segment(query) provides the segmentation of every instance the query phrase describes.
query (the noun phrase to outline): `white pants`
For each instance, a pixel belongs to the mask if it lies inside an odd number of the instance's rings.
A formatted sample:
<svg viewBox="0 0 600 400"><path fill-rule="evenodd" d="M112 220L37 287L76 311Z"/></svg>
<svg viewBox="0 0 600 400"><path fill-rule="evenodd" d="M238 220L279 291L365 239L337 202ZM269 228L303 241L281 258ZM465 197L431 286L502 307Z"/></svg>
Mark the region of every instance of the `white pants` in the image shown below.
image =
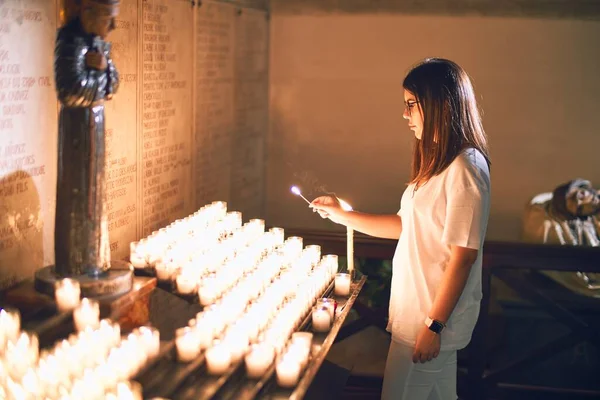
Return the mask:
<svg viewBox="0 0 600 400"><path fill-rule="evenodd" d="M412 363L413 347L392 341L389 349L383 381L382 400L456 400L457 360L457 351L443 351L431 361L423 363Z"/></svg>

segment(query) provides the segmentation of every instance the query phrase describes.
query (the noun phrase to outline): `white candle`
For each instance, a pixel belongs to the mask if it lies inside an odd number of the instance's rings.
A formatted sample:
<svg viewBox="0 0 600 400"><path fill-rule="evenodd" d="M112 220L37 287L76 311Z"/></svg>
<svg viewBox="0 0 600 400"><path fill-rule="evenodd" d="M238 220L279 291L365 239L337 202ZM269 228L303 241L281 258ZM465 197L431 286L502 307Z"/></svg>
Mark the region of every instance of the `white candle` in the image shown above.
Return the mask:
<svg viewBox="0 0 600 400"><path fill-rule="evenodd" d="M329 310L325 307L318 307L314 306L312 313L312 324L314 332L326 332L330 330L331 324L332 319Z"/></svg>
<svg viewBox="0 0 600 400"><path fill-rule="evenodd" d="M175 271L171 262L167 260L161 260L156 263L155 268L157 279L163 281L167 281L172 279L172 276Z"/></svg>
<svg viewBox="0 0 600 400"><path fill-rule="evenodd" d="M310 346L308 346L304 343L292 343L288 348L285 355L285 358L290 358L300 363L301 368L304 368L308 362L308 358L310 353Z"/></svg>
<svg viewBox="0 0 600 400"><path fill-rule="evenodd" d="M322 298L317 300L317 304L315 304L319 307L324 307L329 311L330 317L333 322L334 319L336 314L335 313L337 305L336 301L334 299L330 298Z"/></svg>
<svg viewBox="0 0 600 400"><path fill-rule="evenodd" d="M80 303L80 297L81 293L80 286L79 282L75 280L68 278L63 279L59 280L55 283L55 299L59 311L63 312L72 310L77 307Z"/></svg>
<svg viewBox="0 0 600 400"><path fill-rule="evenodd" d="M215 279L211 279L204 282L202 286L199 288L198 293L199 301L201 305L206 306L210 305L214 303L218 295L217 291Z"/></svg>
<svg viewBox="0 0 600 400"><path fill-rule="evenodd" d="M284 242L284 229L279 227L273 227L268 231L273 233L274 235L274 242L276 246L282 245Z"/></svg>
<svg viewBox="0 0 600 400"><path fill-rule="evenodd" d="M146 267L146 261L144 257L140 256L136 253L132 253L130 256L130 263L137 269L142 269Z"/></svg>
<svg viewBox="0 0 600 400"><path fill-rule="evenodd" d="M352 227L347 227L347 260L348 270L351 275L354 268L354 260L353 237L354 235ZM345 201L341 199L339 199L341 205L344 211L351 212L353 209L351 205Z"/></svg>
<svg viewBox="0 0 600 400"><path fill-rule="evenodd" d="M348 271L351 276L353 274L354 266L354 244L353 246L354 238L353 228L347 227L347 261Z"/></svg>
<svg viewBox="0 0 600 400"><path fill-rule="evenodd" d="M287 358L282 360L278 363L276 367L277 383L281 386L286 388L290 388L296 386L298 382L301 368L300 363L291 359Z"/></svg>
<svg viewBox="0 0 600 400"><path fill-rule="evenodd" d="M292 334L292 344L296 344L297 343L302 344L310 349L312 342L313 337L313 333L309 332L296 332Z"/></svg>
<svg viewBox="0 0 600 400"><path fill-rule="evenodd" d="M261 344L259 345L254 345L249 353L245 356L245 362L248 378L257 379L261 378L272 364L275 355L273 346L265 344Z"/></svg>
<svg viewBox="0 0 600 400"><path fill-rule="evenodd" d="M133 381L127 382L121 382L117 384L116 389L116 400L142 400L142 389L141 385L137 382Z"/></svg>
<svg viewBox="0 0 600 400"><path fill-rule="evenodd" d="M179 274L176 278L177 291L182 294L186 294L187 295L191 294L195 292L197 288L197 281L195 277L185 274Z"/></svg>
<svg viewBox="0 0 600 400"><path fill-rule="evenodd" d="M195 359L199 355L200 349L200 345L198 336L192 328L188 327L184 327L176 330L176 340L177 356L179 361L184 362L189 362Z"/></svg>
<svg viewBox="0 0 600 400"><path fill-rule="evenodd" d="M231 361L231 353L229 348L224 343L220 343L206 350L206 357L207 369L210 374L215 375L221 375L227 371L230 365Z"/></svg>
<svg viewBox="0 0 600 400"><path fill-rule="evenodd" d="M160 334L159 330L153 327L149 326L143 326L138 329L140 338L146 350L148 358L152 358L156 357L159 353L160 347Z"/></svg>
<svg viewBox="0 0 600 400"><path fill-rule="evenodd" d="M349 296L350 292L351 275L347 273L338 273L335 277L335 295L340 296Z"/></svg>
<svg viewBox="0 0 600 400"><path fill-rule="evenodd" d="M16 380L21 380L29 368L37 364L39 359L39 342L36 334L25 332L21 332L16 341L11 341L8 343L4 357L4 361L7 371L12 378Z"/></svg>
<svg viewBox="0 0 600 400"><path fill-rule="evenodd" d="M3 347L6 341L16 341L19 335L21 323L19 310L7 307L0 310L0 348Z"/></svg>
<svg viewBox="0 0 600 400"><path fill-rule="evenodd" d="M77 331L83 331L87 327L94 329L98 328L99 322L99 314L100 316L99 303L95 300L90 299L86 298L83 298L79 306L75 308L73 315L75 326Z"/></svg>

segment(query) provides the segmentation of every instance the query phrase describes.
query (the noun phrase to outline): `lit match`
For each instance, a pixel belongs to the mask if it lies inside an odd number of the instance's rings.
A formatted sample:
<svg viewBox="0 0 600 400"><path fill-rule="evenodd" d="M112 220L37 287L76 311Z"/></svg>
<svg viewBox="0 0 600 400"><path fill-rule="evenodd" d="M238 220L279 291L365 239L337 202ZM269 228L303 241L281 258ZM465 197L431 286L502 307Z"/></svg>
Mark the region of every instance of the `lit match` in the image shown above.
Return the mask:
<svg viewBox="0 0 600 400"><path fill-rule="evenodd" d="M309 205L311 204L310 201L305 198L302 194L300 190L297 186L292 186L291 189L292 193L293 193L298 196L299 196L306 201Z"/></svg>

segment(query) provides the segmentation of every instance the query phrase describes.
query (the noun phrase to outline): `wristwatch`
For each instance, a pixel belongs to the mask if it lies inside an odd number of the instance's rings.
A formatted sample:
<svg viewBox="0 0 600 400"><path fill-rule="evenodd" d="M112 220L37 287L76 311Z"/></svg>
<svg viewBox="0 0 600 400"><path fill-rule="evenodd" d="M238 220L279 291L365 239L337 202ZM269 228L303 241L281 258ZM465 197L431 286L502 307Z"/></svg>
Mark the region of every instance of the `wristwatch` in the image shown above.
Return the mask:
<svg viewBox="0 0 600 400"><path fill-rule="evenodd" d="M445 327L445 324L437 320L432 319L428 316L425 320L425 325L432 331L437 334L440 334Z"/></svg>

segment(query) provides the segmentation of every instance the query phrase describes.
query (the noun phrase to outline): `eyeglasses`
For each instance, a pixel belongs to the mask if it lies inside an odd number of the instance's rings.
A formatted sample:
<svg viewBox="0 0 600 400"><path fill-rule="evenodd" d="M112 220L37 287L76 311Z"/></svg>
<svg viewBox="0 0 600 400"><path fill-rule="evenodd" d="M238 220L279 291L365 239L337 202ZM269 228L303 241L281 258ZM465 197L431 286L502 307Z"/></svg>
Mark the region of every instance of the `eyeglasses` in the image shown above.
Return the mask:
<svg viewBox="0 0 600 400"><path fill-rule="evenodd" d="M408 101L410 102L405 102L405 109L406 113L410 116L412 115L412 109L416 106L414 105L421 103L418 101Z"/></svg>

